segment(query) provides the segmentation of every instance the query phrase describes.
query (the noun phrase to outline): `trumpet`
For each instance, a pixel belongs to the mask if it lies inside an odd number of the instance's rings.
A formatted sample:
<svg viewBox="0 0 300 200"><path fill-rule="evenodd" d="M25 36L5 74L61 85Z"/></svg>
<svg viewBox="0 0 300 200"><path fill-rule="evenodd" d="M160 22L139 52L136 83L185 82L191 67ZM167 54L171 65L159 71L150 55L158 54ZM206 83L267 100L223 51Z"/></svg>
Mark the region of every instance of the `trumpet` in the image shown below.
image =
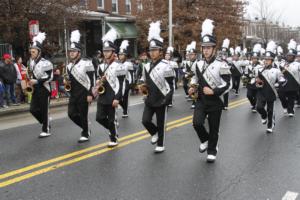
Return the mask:
<svg viewBox="0 0 300 200"><path fill-rule="evenodd" d="M198 97L198 85L194 84L190 84L192 85L190 87L194 89L194 93L190 95L193 100L196 100Z"/></svg>
<svg viewBox="0 0 300 200"><path fill-rule="evenodd" d="M68 74L66 73L62 76L64 76L64 87L65 91L70 92L71 90L71 82Z"/></svg>
<svg viewBox="0 0 300 200"><path fill-rule="evenodd" d="M30 68L29 66L27 69L27 83L33 78L33 72ZM26 89L24 90L28 93L32 93L33 91L33 87L32 86L27 84Z"/></svg>

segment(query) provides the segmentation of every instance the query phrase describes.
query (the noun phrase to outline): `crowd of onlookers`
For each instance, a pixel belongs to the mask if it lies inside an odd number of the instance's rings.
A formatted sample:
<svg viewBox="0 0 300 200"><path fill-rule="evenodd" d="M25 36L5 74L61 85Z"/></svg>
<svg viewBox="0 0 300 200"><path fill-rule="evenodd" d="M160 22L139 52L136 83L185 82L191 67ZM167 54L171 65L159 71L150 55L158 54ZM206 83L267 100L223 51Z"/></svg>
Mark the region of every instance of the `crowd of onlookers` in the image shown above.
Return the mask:
<svg viewBox="0 0 300 200"><path fill-rule="evenodd" d="M9 54L4 54L0 62L0 109L7 108L11 106L17 106L21 104L30 103L32 94L26 90L27 84L27 69L26 65L22 57L18 56L14 58ZM65 64L58 64L60 65L55 65L53 73L53 81L51 82L51 86L52 90L51 97L53 99L64 97L69 97L69 93L65 91L64 86L64 82ZM134 77L136 81L139 79L142 74L142 67L143 63L147 62L148 58L147 53L142 53L138 59L130 59L132 62L135 70ZM93 64L96 70L98 65L101 64L103 59L101 51L97 51L95 55L92 59ZM132 88L131 94L137 94L139 90Z"/></svg>

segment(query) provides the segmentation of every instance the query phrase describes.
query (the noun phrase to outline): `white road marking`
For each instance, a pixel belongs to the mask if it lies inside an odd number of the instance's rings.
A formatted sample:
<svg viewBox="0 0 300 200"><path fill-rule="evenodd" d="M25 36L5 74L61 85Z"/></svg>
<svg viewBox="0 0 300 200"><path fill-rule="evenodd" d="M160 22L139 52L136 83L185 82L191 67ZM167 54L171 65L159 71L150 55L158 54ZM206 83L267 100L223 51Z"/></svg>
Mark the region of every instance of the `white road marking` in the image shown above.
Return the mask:
<svg viewBox="0 0 300 200"><path fill-rule="evenodd" d="M296 200L296 199L298 195L298 193L290 191L287 191L285 195L283 196L282 200Z"/></svg>

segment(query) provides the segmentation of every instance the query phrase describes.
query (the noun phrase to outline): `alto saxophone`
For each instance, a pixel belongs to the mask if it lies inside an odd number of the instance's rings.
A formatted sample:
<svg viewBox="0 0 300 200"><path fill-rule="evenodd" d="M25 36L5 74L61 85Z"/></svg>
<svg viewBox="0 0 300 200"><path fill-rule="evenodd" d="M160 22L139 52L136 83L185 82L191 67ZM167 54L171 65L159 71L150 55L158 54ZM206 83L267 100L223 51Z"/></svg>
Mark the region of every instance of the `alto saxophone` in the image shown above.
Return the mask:
<svg viewBox="0 0 300 200"><path fill-rule="evenodd" d="M139 90L141 94L145 97L147 97L149 94L149 89L147 84L143 82L141 82L137 84Z"/></svg>
<svg viewBox="0 0 300 200"><path fill-rule="evenodd" d="M96 86L96 90L98 94L99 95L100 95L104 94L106 90L104 86L104 84L106 80L105 74L103 77L102 75L102 77L98 79Z"/></svg>
<svg viewBox="0 0 300 200"><path fill-rule="evenodd" d="M199 95L198 94L198 85L194 84L190 84L192 85L190 87L194 89L194 92L190 95L191 97L194 101L197 100Z"/></svg>
<svg viewBox="0 0 300 200"><path fill-rule="evenodd" d="M64 79L64 87L65 91L70 92L71 90L71 82L68 74L66 73L63 75Z"/></svg>
<svg viewBox="0 0 300 200"><path fill-rule="evenodd" d="M33 79L33 72L30 68L29 66L27 69L27 83L32 79ZM27 84L26 88L27 89L25 89L27 93L32 93L33 91L33 87L32 86Z"/></svg>

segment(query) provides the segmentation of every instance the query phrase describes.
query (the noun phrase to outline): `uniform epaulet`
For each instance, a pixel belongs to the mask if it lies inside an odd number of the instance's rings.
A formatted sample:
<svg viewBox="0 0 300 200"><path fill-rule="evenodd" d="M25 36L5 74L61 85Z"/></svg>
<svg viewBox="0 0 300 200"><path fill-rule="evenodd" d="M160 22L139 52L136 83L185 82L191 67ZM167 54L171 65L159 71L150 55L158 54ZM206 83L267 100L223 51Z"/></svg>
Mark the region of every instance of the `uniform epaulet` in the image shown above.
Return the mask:
<svg viewBox="0 0 300 200"><path fill-rule="evenodd" d="M168 64L168 61L164 59L162 59L161 62L167 64Z"/></svg>

